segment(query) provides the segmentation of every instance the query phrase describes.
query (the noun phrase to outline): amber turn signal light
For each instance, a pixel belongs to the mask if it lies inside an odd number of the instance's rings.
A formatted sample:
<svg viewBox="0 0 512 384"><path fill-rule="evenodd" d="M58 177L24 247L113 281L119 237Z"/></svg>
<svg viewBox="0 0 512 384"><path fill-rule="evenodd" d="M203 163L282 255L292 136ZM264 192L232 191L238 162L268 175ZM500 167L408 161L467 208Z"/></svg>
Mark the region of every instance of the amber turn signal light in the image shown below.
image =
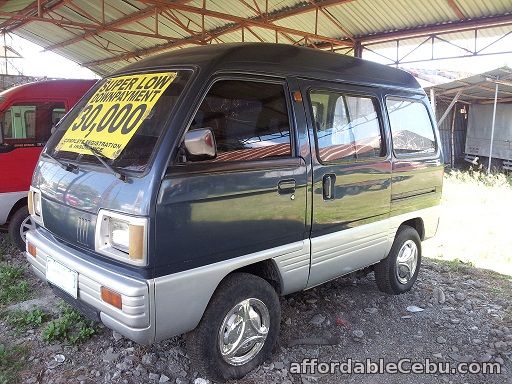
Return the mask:
<svg viewBox="0 0 512 384"><path fill-rule="evenodd" d="M36 248L33 244L29 243L27 245L27 250L29 254L35 258L37 254L37 252Z"/></svg>
<svg viewBox="0 0 512 384"><path fill-rule="evenodd" d="M293 98L295 102L301 103L303 101L302 97L302 93L299 91L294 91L293 94Z"/></svg>
<svg viewBox="0 0 512 384"><path fill-rule="evenodd" d="M144 227L139 225L135 225L129 224L129 255L130 259L135 260L143 260L144 236Z"/></svg>
<svg viewBox="0 0 512 384"><path fill-rule="evenodd" d="M103 301L119 309L122 309L122 298L120 294L106 287L102 286L101 289L101 297Z"/></svg>

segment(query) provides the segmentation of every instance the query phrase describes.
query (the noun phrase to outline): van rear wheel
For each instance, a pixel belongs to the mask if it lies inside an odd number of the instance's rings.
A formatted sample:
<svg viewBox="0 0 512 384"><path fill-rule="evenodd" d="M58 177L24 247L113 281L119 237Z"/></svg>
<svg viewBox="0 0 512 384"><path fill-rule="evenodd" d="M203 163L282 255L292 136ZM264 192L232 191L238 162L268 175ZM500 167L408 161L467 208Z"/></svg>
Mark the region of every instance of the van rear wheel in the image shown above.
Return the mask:
<svg viewBox="0 0 512 384"><path fill-rule="evenodd" d="M416 281L419 271L421 263L421 241L418 233L414 228L405 225L400 227L398 231L388 256L377 264L374 269L377 286L383 292L396 295L404 293L410 290Z"/></svg>
<svg viewBox="0 0 512 384"><path fill-rule="evenodd" d="M216 380L225 380L241 378L269 358L278 336L281 317L279 299L273 287L263 279L247 273L233 273L225 278L213 295L197 328L186 336L187 351L193 365L202 373Z"/></svg>
<svg viewBox="0 0 512 384"><path fill-rule="evenodd" d="M27 206L23 206L16 211L12 216L9 222L8 230L9 236L13 244L17 246L21 250L25 250L26 234L30 229L34 229L36 226L33 220L29 214Z"/></svg>

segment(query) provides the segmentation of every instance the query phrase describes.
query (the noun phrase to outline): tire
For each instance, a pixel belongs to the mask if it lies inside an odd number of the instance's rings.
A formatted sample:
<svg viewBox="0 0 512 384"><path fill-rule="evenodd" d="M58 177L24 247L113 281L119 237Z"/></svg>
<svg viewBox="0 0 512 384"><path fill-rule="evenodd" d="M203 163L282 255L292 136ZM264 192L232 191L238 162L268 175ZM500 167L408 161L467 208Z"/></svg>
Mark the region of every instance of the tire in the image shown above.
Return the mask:
<svg viewBox="0 0 512 384"><path fill-rule="evenodd" d="M14 213L10 219L8 229L9 236L12 243L17 246L20 250L24 251L26 247L25 244L25 235L21 232L25 232L29 229L35 228L35 224L31 218L29 214L27 206L23 206Z"/></svg>
<svg viewBox="0 0 512 384"><path fill-rule="evenodd" d="M278 295L270 284L262 278L246 273L233 273L223 280L213 295L197 328L185 336L188 354L194 367L201 373L214 380L228 380L241 378L268 359L277 340L279 332L281 313ZM227 335L233 336L230 339L236 346L236 339L241 340L240 334L244 335L243 330L254 331L255 328L248 326L244 328L241 322L238 326L232 326L243 318L239 315L249 313L257 326L267 324L266 330L268 330L262 344L249 342L247 350L243 349L243 343L238 343L242 346L238 362L228 361L230 357L222 357L221 348L228 339ZM268 322L264 313L264 309L260 303L262 303L268 311ZM250 304L245 307L253 311L243 311L243 303ZM228 328L231 323L232 327L230 334ZM236 353L231 359L237 359ZM249 359L245 362L244 357Z"/></svg>
<svg viewBox="0 0 512 384"><path fill-rule="evenodd" d="M399 228L391 249L387 257L379 262L374 269L375 277L377 285L380 291L394 295L402 294L410 290L416 281L421 265L421 241L417 231L412 227L404 225ZM416 251L416 258L414 258L414 247ZM414 268L411 276L410 270ZM400 263L396 262L400 258Z"/></svg>

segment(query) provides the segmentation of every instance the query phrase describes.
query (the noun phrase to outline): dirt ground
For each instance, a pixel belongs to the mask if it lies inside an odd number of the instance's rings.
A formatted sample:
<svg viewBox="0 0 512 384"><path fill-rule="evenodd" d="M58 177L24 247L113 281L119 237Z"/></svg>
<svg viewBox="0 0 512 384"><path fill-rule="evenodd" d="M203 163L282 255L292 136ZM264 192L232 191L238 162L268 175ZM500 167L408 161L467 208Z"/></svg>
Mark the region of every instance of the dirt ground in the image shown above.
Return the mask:
<svg viewBox="0 0 512 384"><path fill-rule="evenodd" d="M284 297L281 302L283 312L279 344L270 360L237 383L469 383L512 383L512 278L510 272L510 235L497 228L472 232L472 227L467 221L475 199L485 199L487 208L495 215L511 206L486 195L497 193L510 199L507 188L496 190L447 177L445 202L451 205L443 209L443 218L438 239L424 243L425 258L417 283L411 292L398 296L385 295L378 291L372 274L360 279L341 278L313 289ZM190 365L181 336L149 347L140 346L104 328L96 328L96 334L84 337L85 341L74 344L68 341L43 341L42 333L48 335L49 321L63 316L52 291L26 271L21 278L26 279L28 286L27 295L19 302L0 296L0 338L0 382L51 383L207 383ZM446 362L453 368L459 363L499 363L501 374L364 374L293 372L292 363L314 358L321 362L365 362L369 357L373 361L397 362L401 359L408 359L412 362ZM9 313L39 307L47 316L20 330L19 324L9 320ZM3 254L1 265L25 266L25 262L21 254L6 245L5 236L0 234L0 250ZM478 268L455 259L466 260L478 266L496 267L502 274ZM472 198L457 199L462 190ZM411 312L411 306L422 308L421 312ZM487 209L481 209L479 214L487 214ZM452 216L465 212L467 216ZM501 209L489 207L500 204Z"/></svg>

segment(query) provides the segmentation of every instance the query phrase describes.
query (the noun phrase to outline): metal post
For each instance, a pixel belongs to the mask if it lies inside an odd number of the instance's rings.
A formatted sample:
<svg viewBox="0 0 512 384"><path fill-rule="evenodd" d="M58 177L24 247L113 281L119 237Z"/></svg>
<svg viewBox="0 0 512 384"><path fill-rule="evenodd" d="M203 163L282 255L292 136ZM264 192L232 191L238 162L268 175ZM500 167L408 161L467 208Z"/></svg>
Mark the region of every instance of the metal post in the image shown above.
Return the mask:
<svg viewBox="0 0 512 384"><path fill-rule="evenodd" d="M362 58L363 49L361 41L356 41L354 44L354 57L358 58Z"/></svg>
<svg viewBox="0 0 512 384"><path fill-rule="evenodd" d="M490 149L489 155L489 159L487 173L490 173L491 169L492 156L493 142L494 137L495 121L496 115L497 103L498 89L499 85L498 83L499 77L497 77L495 85L495 92L494 103L493 114L491 130Z"/></svg>
<svg viewBox="0 0 512 384"><path fill-rule="evenodd" d="M452 111L451 133L450 140L451 151L450 160L450 165L452 169L454 168L455 156L455 144L454 146L455 136L454 132L455 130L455 125L457 109L457 105L456 103Z"/></svg>
<svg viewBox="0 0 512 384"><path fill-rule="evenodd" d="M5 66L5 75L9 74L8 73L8 67L7 52L6 37L6 33L5 30L3 34L4 48ZM5 87L4 88L5 90Z"/></svg>
<svg viewBox="0 0 512 384"><path fill-rule="evenodd" d="M433 114L434 121L437 121L436 112L436 107L435 90L433 86L430 90L430 101Z"/></svg>

